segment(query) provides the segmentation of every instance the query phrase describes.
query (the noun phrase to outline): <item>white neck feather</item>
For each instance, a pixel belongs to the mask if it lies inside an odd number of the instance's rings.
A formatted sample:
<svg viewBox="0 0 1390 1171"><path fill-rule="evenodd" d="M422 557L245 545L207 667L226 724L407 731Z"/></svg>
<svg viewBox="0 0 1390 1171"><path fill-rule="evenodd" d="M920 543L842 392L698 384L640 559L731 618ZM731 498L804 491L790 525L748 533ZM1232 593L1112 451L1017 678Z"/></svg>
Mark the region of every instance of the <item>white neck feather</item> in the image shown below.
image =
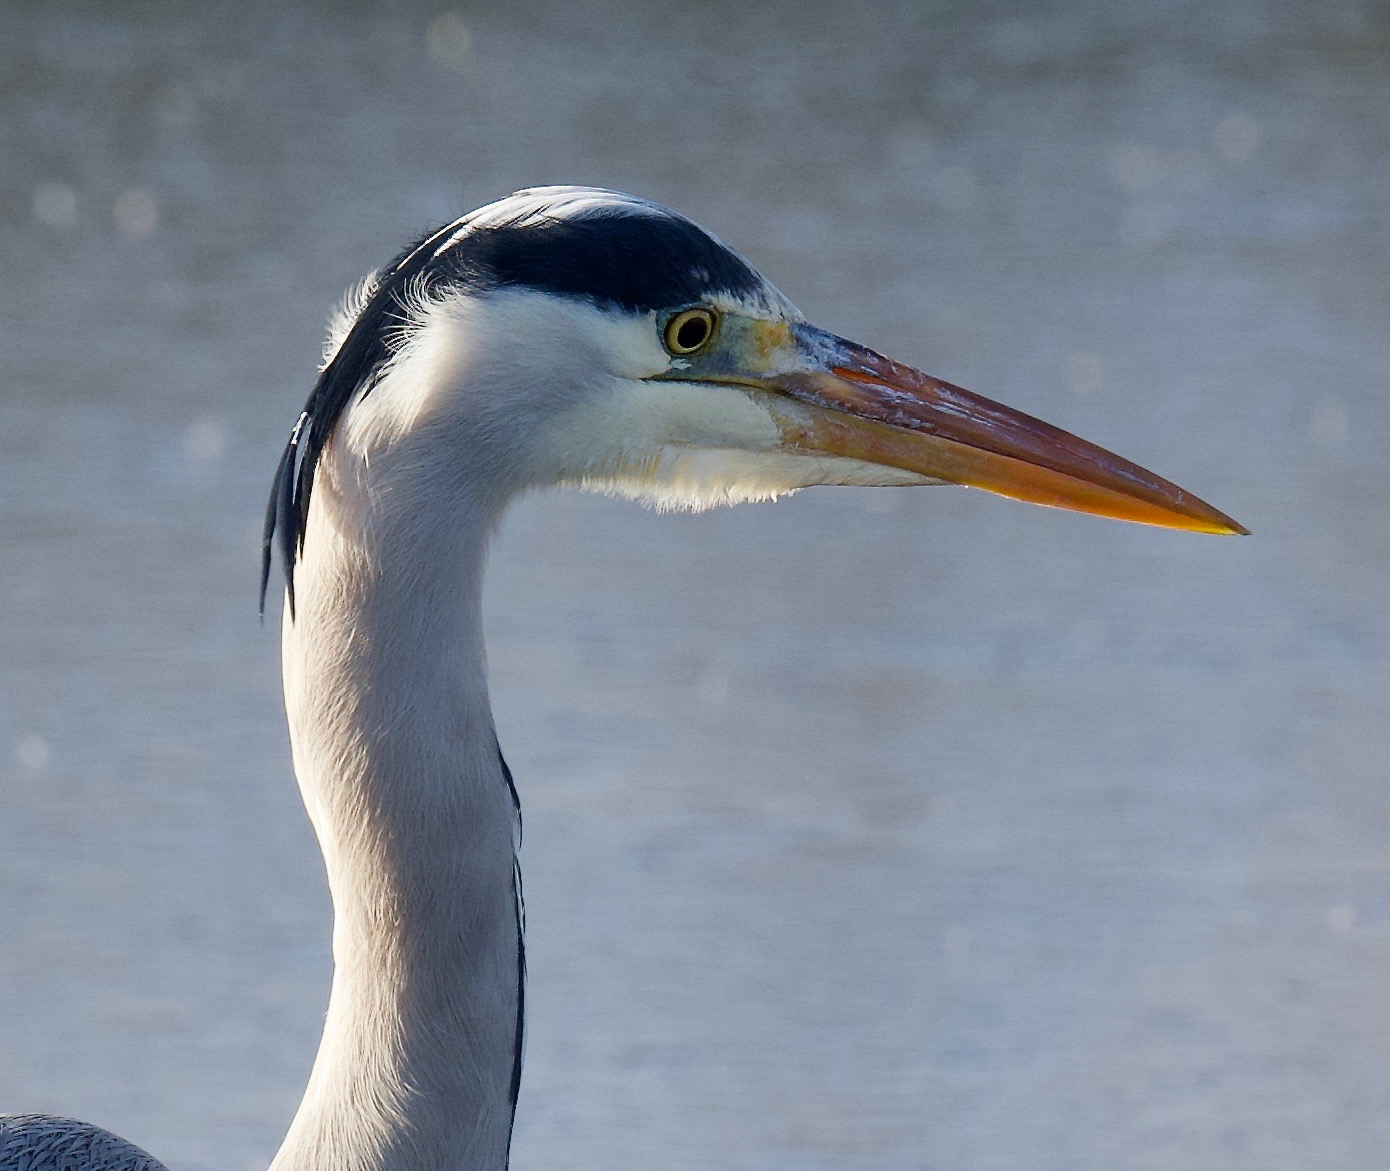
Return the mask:
<svg viewBox="0 0 1390 1171"><path fill-rule="evenodd" d="M514 872L518 814L500 760L488 701L480 623L480 593L487 535L500 509L458 482L448 491L410 490L419 468L406 444L369 461L335 439L320 466L303 556L295 571L297 616L285 621L283 639L285 693L296 775L324 856L334 907L334 982L323 1037L308 1088L271 1171L495 1171L507 1165L519 1035L521 940Z"/></svg>
<svg viewBox="0 0 1390 1171"><path fill-rule="evenodd" d="M303 552L294 572L298 615L284 626L284 681L296 773L324 854L335 910L335 976L324 1036L306 1095L271 1171L496 1171L506 1165L515 1089L521 957L514 870L518 812L498 754L487 694L479 614L486 539L510 497L531 487L562 482L626 495L667 508L761 499L818 482L901 482L862 478L864 465L780 450L778 428L757 397L714 384L651 381L670 365L652 314L634 315L520 290L419 302L384 375L347 410L319 462Z"/></svg>

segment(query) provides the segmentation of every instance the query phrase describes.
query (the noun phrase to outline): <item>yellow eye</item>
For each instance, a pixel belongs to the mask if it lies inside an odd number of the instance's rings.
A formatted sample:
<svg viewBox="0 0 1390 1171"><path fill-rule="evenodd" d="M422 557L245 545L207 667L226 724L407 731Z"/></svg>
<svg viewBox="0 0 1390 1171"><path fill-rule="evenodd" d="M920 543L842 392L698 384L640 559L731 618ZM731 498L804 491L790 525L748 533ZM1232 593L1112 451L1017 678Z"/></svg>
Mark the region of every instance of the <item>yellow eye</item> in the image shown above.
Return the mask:
<svg viewBox="0 0 1390 1171"><path fill-rule="evenodd" d="M664 330L664 343L669 352L675 355L687 355L702 349L713 336L716 320L714 312L705 308L692 308L678 313L669 320Z"/></svg>

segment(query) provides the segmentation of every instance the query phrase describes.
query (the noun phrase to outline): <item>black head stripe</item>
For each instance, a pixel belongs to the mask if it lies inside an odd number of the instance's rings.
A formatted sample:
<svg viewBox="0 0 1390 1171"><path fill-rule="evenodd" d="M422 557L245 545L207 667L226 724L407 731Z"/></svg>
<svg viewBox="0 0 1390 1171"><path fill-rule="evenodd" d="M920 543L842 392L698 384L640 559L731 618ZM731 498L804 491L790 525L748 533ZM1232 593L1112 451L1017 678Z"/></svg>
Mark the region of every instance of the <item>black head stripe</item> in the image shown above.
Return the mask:
<svg viewBox="0 0 1390 1171"><path fill-rule="evenodd" d="M369 393L391 355L393 337L405 327L409 303L442 291L479 294L507 288L525 288L636 313L686 305L720 293L742 298L759 298L768 286L746 261L690 221L654 204L617 193L577 188L550 188L521 192L432 232L404 251L382 272L342 343L318 378L280 460L264 523L261 584L262 613L277 534L292 616L294 607L293 568L303 545L314 478L322 450L350 402Z"/></svg>
<svg viewBox="0 0 1390 1171"><path fill-rule="evenodd" d="M478 227L451 246L438 259L442 279L450 286L476 291L519 286L555 295L587 299L604 306L640 313L688 304L719 292L741 297L755 295L764 282L744 260L685 219L621 211L569 220Z"/></svg>

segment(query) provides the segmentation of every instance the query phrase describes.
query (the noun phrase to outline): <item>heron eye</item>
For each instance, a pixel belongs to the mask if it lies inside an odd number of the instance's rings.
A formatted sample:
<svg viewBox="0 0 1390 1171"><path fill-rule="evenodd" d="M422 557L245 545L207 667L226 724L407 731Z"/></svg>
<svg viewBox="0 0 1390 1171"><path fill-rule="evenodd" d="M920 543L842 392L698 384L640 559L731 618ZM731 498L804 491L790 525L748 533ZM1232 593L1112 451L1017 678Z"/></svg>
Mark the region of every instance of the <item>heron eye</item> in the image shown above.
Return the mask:
<svg viewBox="0 0 1390 1171"><path fill-rule="evenodd" d="M715 315L711 310L703 308L692 308L681 312L670 319L666 326L664 336L665 345L669 352L675 355L684 355L692 353L704 347L713 335L715 323Z"/></svg>

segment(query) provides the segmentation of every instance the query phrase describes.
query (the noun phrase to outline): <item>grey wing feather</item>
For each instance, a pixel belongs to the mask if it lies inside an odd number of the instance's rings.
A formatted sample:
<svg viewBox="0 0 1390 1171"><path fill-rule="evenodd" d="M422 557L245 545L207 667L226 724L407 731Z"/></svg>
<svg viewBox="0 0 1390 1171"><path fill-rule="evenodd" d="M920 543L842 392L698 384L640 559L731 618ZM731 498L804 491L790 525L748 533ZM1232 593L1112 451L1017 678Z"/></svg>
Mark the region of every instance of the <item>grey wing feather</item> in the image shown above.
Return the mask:
<svg viewBox="0 0 1390 1171"><path fill-rule="evenodd" d="M102 1128L66 1118L37 1114L0 1114L0 1171L167 1171L163 1164L135 1145Z"/></svg>

